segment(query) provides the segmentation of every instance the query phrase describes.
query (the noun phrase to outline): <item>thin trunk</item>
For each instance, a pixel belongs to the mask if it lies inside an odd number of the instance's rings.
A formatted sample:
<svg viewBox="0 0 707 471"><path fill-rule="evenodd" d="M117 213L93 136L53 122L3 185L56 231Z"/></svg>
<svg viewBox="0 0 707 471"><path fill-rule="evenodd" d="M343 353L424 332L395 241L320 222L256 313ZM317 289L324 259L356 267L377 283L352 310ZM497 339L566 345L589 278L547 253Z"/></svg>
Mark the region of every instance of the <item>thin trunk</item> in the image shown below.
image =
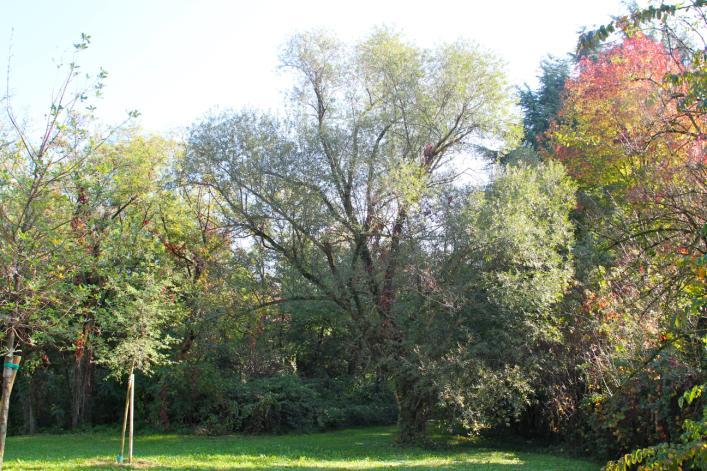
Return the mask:
<svg viewBox="0 0 707 471"><path fill-rule="evenodd" d="M14 355L14 346L15 340L14 331L10 330L7 339L7 344L9 355L5 357L5 363L3 367L3 374L2 397L0 407L0 471L2 470L3 463L9 413L10 398L21 357Z"/></svg>
<svg viewBox="0 0 707 471"><path fill-rule="evenodd" d="M93 388L94 365L92 359L93 351L90 344L93 322L89 322L84 325L83 340L84 344L78 348L75 357L72 382L71 423L72 428L76 428L89 422L90 418L90 402Z"/></svg>
<svg viewBox="0 0 707 471"><path fill-rule="evenodd" d="M169 386L166 382L161 386L159 395L160 401L160 409L159 414L162 427L163 431L168 431L170 428L170 423L168 409L169 411Z"/></svg>
<svg viewBox="0 0 707 471"><path fill-rule="evenodd" d="M35 415L33 401L30 397L27 402L28 406L28 411L27 424L26 433L33 436L36 432L36 419Z"/></svg>
<svg viewBox="0 0 707 471"><path fill-rule="evenodd" d="M26 382L27 388L26 393L24 397L25 417L25 425L24 429L26 434L32 435L36 433L36 420L34 406L34 387L32 377L29 377Z"/></svg>

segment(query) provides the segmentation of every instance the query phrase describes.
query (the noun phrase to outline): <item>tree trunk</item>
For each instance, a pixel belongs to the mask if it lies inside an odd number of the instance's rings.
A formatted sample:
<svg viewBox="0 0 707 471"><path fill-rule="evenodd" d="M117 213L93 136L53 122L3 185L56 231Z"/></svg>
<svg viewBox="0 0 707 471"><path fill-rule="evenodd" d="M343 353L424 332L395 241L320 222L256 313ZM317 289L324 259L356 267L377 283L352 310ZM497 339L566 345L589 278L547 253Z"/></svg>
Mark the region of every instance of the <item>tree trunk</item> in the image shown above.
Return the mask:
<svg viewBox="0 0 707 471"><path fill-rule="evenodd" d="M27 388L24 398L25 419L24 428L26 434L32 435L36 433L36 419L34 407L34 394L32 377L28 377L26 382Z"/></svg>
<svg viewBox="0 0 707 471"><path fill-rule="evenodd" d="M166 382L161 386L159 395L160 403L160 407L159 414L161 426L163 431L169 431L170 427L169 412L168 414L169 404L169 387Z"/></svg>
<svg viewBox="0 0 707 471"><path fill-rule="evenodd" d="M76 428L87 423L90 417L90 399L92 394L94 366L92 360L92 350L89 346L82 354L76 356L73 370L71 408L71 424L72 428Z"/></svg>
<svg viewBox="0 0 707 471"><path fill-rule="evenodd" d="M426 384L422 378L412 378L404 374L395 378L395 394L399 411L398 422L399 434L397 440L402 445L424 445L428 443L426 426L432 411L434 397L431 385Z"/></svg>
<svg viewBox="0 0 707 471"><path fill-rule="evenodd" d="M9 350L11 354L5 357L5 364L3 368L2 400L0 406L0 471L2 470L3 463L9 413L10 397L21 358L20 356L11 355L14 353L14 334L10 333L7 341L9 346Z"/></svg>

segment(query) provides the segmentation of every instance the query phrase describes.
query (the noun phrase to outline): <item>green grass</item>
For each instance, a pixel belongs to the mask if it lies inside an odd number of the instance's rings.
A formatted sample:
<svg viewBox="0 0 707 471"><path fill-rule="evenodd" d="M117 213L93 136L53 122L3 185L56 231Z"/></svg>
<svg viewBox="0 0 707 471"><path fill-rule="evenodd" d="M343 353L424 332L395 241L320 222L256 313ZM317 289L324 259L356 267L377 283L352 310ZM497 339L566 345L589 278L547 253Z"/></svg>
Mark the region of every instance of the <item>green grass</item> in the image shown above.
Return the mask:
<svg viewBox="0 0 707 471"><path fill-rule="evenodd" d="M241 436L209 437L168 434L137 435L135 445L136 469L165 470L177 469L198 470L251 470L255 469L282 470L430 470L435 469L458 470L472 469L489 470L596 470L600 467L596 463L550 454L539 450L515 449L505 446L493 446L483 442L474 443L464 438L446 438L441 446L433 449L401 448L394 445L394 427L375 427L323 433L276 436ZM125 468L114 463L119 446L119 434L92 433L86 434L45 435L9 437L5 461L7 470L88 470Z"/></svg>

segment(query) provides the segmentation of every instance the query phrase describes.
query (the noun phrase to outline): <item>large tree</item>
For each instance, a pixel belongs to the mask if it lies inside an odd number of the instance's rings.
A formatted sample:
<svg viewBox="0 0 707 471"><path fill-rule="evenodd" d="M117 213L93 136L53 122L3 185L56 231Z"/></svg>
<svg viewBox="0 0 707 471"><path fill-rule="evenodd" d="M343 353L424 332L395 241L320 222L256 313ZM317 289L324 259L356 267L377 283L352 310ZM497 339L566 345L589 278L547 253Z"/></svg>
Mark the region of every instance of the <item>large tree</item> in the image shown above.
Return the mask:
<svg viewBox="0 0 707 471"><path fill-rule="evenodd" d="M280 118L252 112L228 113L208 119L194 127L189 138L188 161L191 182L211 188L230 226L256 240L276 258L294 269L309 285L308 291L295 297L330 301L332 309L351 317L362 350L393 379L399 402L401 441L416 441L423 435L433 401L418 384L425 380L405 367L411 351L406 343L407 327L398 317L400 295L408 286L403 283L407 242L412 236L410 219L424 217L421 200L453 179L449 162L464 157L473 144L503 143L514 131L509 91L496 59L461 41L426 51L407 44L397 35L383 29L354 47L346 47L323 33L295 35L283 53L282 61L296 81L286 115Z"/></svg>

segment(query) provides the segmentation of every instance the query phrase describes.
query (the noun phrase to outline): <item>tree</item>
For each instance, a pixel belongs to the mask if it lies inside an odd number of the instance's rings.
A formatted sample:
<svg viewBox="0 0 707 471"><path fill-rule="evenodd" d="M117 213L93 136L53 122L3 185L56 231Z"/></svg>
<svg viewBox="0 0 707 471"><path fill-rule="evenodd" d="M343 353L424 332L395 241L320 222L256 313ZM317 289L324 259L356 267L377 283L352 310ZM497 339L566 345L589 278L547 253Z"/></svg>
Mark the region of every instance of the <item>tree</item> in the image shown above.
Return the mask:
<svg viewBox="0 0 707 471"><path fill-rule="evenodd" d="M705 25L701 2L688 2L684 6L666 5L635 11L594 32L582 35L577 75L566 83L564 105L548 135L552 146L546 155L560 159L580 184L580 209L576 215L578 226L578 276L583 292L576 295L581 315L575 329L580 343L573 348L582 356L577 365L583 372L588 426L590 439L606 452L615 453L661 441L674 440L679 432L676 401L682 391L704 380L704 309L696 306L696 299L704 299L704 279L695 266L707 249L702 232L705 223L704 112L700 97L704 43L698 31ZM600 39L606 39L615 31L617 40L604 46Z"/></svg>
<svg viewBox="0 0 707 471"><path fill-rule="evenodd" d="M287 263L309 283L309 299L326 300L343 315L350 315L355 331L351 334L362 339L374 360L393 379L400 402L400 441L413 442L423 437L433 400L417 387L423 379L404 367L407 358L406 327L396 320L402 284L404 248L410 237L410 218L419 213L421 199L450 179L444 170L451 158L483 139L509 140L514 130L508 90L497 63L491 56L461 42L445 45L431 51L412 47L395 34L383 29L352 49L323 34L295 35L282 55L283 65L294 72L296 80L288 116L282 119L250 112L229 113L211 118L193 128L188 142L188 169L192 183L210 188L221 205L228 224L251 237L277 259Z"/></svg>
<svg viewBox="0 0 707 471"><path fill-rule="evenodd" d="M74 276L81 276L82 245L73 237L82 199L80 192L77 196L78 205L74 205L67 191L71 186L72 177L83 173L89 160L114 134L116 127L101 131L93 127L93 106L89 105L89 97L100 95L107 73L102 71L94 77L87 76L88 83L80 83L80 68L74 61L62 67L66 74L47 111L46 121L35 139L31 135L34 130L31 123L27 125L18 118L12 105L9 89L3 101L7 119L2 125L2 142L0 149L0 266L0 315L4 337L6 360L4 369L18 369L19 353L27 354L42 346L59 344L68 319L77 314L86 294L72 288ZM6 372L0 416L0 468L4 451L9 403L14 375ZM76 52L87 49L91 38L83 33L80 41L74 45Z"/></svg>
<svg viewBox="0 0 707 471"><path fill-rule="evenodd" d="M161 242L173 271L172 278L177 285L175 296L185 311L182 320L164 331L179 340L174 350L172 359L185 365L181 368L163 368L159 375L159 419L164 430L170 427L169 407L182 399L175 396L173 385L181 383L194 384L198 381L201 365L227 364L245 379L250 374L262 374L263 370L253 354L247 360L240 357L239 353L256 342L255 335L262 325L261 318L268 314L267 305L273 301L271 274L266 269L261 247L256 245L249 248L238 247L228 227L223 227L218 204L204 188L179 185L166 190L147 226L152 234ZM176 172L181 172L182 157L181 153L174 163ZM245 342L245 331L250 331L250 342ZM174 178L179 181L178 173Z"/></svg>
<svg viewBox="0 0 707 471"><path fill-rule="evenodd" d="M551 132L555 155L564 162L574 177L590 185L612 186L614 190L628 190L641 182L646 170L669 173L678 165L690 159L694 151L694 141L700 134L700 125L682 112L678 102L674 97L681 89L663 81L667 76L678 72L677 60L659 43L639 33L617 45L599 53L597 58L583 57L578 64L578 76L568 82L565 91L565 103Z"/></svg>
<svg viewBox="0 0 707 471"><path fill-rule="evenodd" d="M85 126L90 112L85 103L91 90L100 91L104 73L99 74L96 83L88 89L73 87L79 72L77 64L71 63L66 68L65 78L49 108L44 128L37 139L32 139L14 112L9 94L4 98L7 120L3 125L0 170L0 262L3 267L0 280L0 315L2 319L6 358L4 370L8 370L8 364L18 364L21 345L32 346L35 335L51 336L47 329L70 310L71 302L64 304L65 280L73 274L73 267L65 261L72 258L74 251L66 232L71 216L71 208L62 190L62 185L83 163L86 155L101 144L102 140L89 139ZM4 374L5 379L0 417L0 468L4 449L10 395L14 374ZM75 45L77 51L87 48L91 38L83 34L81 41Z"/></svg>
<svg viewBox="0 0 707 471"><path fill-rule="evenodd" d="M105 309L116 292L116 285L110 281L121 277L121 270L136 270L142 265L129 256L142 249L144 258L158 257L159 246L152 246L158 238L149 228L147 223L157 215L160 202L166 197L162 190L168 157L174 152L174 143L155 137L150 138L138 137L134 131L115 137L115 142L105 144L88 156L80 169L72 173L70 182L65 185L70 192L74 208L70 226L75 244L82 254L74 263L76 271L73 281L75 291L80 294L81 300L75 308L76 314L67 330L67 341L73 344L74 360L72 377L71 426L76 427L89 421L90 403L96 364L95 341L102 324L101 316L111 317L111 311ZM126 237L135 245L130 249L123 244ZM104 330L106 336L111 330ZM137 263L132 267L128 263Z"/></svg>
<svg viewBox="0 0 707 471"><path fill-rule="evenodd" d="M554 120L562 105L562 95L565 83L570 74L570 65L568 60L549 57L540 62L541 74L538 78L540 87L536 90L532 90L527 85L518 92L520 105L523 111L524 137L525 143L536 150L540 149L545 138L545 134Z"/></svg>
<svg viewBox="0 0 707 471"><path fill-rule="evenodd" d="M533 166L523 164L509 166L482 192L474 192L460 214L464 235L441 260L444 268L436 270L438 290L446 296L429 296L438 301L432 305L443 306L453 300L458 307L452 310L431 309L437 315L428 320L427 329L432 330L431 326L447 331L447 338L430 345L421 344L417 351L426 352L443 345L441 355L429 357L431 376L439 383L440 401L453 420L471 432L518 421L527 407L537 399L546 362L555 360L551 353L564 340L561 334L561 317L556 309L571 284L574 272L572 252L574 227L568 216L575 206L575 186L558 163L550 163ZM450 234L458 233L458 229L450 228Z"/></svg>

